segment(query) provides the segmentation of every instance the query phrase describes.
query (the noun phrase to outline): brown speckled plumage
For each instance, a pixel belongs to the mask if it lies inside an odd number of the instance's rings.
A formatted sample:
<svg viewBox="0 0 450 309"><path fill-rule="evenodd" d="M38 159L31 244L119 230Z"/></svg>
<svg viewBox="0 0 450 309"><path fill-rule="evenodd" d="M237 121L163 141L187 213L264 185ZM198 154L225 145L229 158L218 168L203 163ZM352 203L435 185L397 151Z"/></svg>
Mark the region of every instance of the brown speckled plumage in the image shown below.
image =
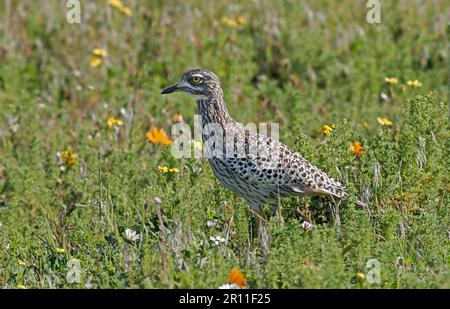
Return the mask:
<svg viewBox="0 0 450 309"><path fill-rule="evenodd" d="M234 152L230 154L227 147L223 147L222 155L207 158L216 177L223 185L246 200L257 214L262 217L261 205L269 200L292 195L317 195L340 199L345 198L347 194L344 186L310 163L299 154L291 150L282 143L264 135L250 132L230 117L227 108L223 99L223 95L219 80L215 74L209 71L201 69L193 69L184 73L179 83L163 91L163 93L178 91L189 93L197 98L197 111L201 118L203 130L203 139L207 150L213 151L214 145L207 144L210 138L206 127L211 124L217 124L222 131L224 138L224 142L231 142ZM244 144L241 151L236 151L236 136L243 136ZM193 84L193 78L202 80L197 84ZM278 152L278 156L273 155Z"/></svg>

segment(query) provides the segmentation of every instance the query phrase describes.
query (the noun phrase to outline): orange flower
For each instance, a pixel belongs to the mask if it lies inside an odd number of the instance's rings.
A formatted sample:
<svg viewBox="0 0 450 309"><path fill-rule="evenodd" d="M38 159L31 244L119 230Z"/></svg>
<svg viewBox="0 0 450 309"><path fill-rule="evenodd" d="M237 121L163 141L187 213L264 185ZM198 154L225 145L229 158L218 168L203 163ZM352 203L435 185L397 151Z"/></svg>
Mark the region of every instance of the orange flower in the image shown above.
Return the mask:
<svg viewBox="0 0 450 309"><path fill-rule="evenodd" d="M228 277L228 283L230 284L234 284L240 287L241 288L246 288L248 287L247 284L245 277L237 268L233 268L230 273Z"/></svg>
<svg viewBox="0 0 450 309"><path fill-rule="evenodd" d="M173 141L164 133L163 129L157 129L156 127L152 127L152 129L148 132L146 134L147 139L152 143L154 144L158 144L169 145L173 143Z"/></svg>
<svg viewBox="0 0 450 309"><path fill-rule="evenodd" d="M356 140L351 146L350 149L353 154L358 157L362 157L365 153L364 154L363 148L360 141Z"/></svg>

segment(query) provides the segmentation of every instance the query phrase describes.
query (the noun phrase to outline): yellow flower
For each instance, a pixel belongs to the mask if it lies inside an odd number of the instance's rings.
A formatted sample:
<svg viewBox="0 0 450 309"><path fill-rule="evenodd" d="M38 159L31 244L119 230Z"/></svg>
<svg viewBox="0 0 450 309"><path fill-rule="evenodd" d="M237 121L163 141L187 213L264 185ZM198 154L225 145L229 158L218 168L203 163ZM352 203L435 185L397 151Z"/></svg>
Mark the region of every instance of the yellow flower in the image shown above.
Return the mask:
<svg viewBox="0 0 450 309"><path fill-rule="evenodd" d="M221 23L228 26L233 27L233 28L238 26L238 22L234 19L231 19L225 16L222 16L221 21Z"/></svg>
<svg viewBox="0 0 450 309"><path fill-rule="evenodd" d="M385 77L385 82L392 85L392 84L396 84L398 83L398 79L394 77Z"/></svg>
<svg viewBox="0 0 450 309"><path fill-rule="evenodd" d="M357 272L359 273L356 273L356 278L362 280L366 279L365 278L365 274L361 272Z"/></svg>
<svg viewBox="0 0 450 309"><path fill-rule="evenodd" d="M227 24L229 20L229 18L225 16L222 16L221 19L221 23L223 24Z"/></svg>
<svg viewBox="0 0 450 309"><path fill-rule="evenodd" d="M108 127L113 127L115 124L115 118L111 117L110 116L107 120L107 123Z"/></svg>
<svg viewBox="0 0 450 309"><path fill-rule="evenodd" d="M115 7L119 7L123 6L123 4L121 0L108 0L108 2L111 6Z"/></svg>
<svg viewBox="0 0 450 309"><path fill-rule="evenodd" d="M350 149L353 154L358 157L362 157L365 153L364 154L363 148L360 141L356 140L350 147Z"/></svg>
<svg viewBox="0 0 450 309"><path fill-rule="evenodd" d="M243 16L239 16L236 21L238 21L236 22L240 25L245 25L246 23L246 21L244 17Z"/></svg>
<svg viewBox="0 0 450 309"><path fill-rule="evenodd" d="M95 68L97 68L101 66L102 64L102 60L100 58L96 57L92 57L90 60L90 65Z"/></svg>
<svg viewBox="0 0 450 309"><path fill-rule="evenodd" d="M105 58L107 57L107 53L106 50L100 48L97 48L93 49L92 53L96 56L101 58Z"/></svg>
<svg viewBox="0 0 450 309"><path fill-rule="evenodd" d="M130 8L124 5L121 0L108 0L108 2L111 6L115 8L124 14L128 16L132 16L132 12Z"/></svg>
<svg viewBox="0 0 450 309"><path fill-rule="evenodd" d="M125 6L124 6L121 11L126 15L128 16L132 16L132 12L130 8Z"/></svg>
<svg viewBox="0 0 450 309"><path fill-rule="evenodd" d="M237 22L235 19L230 19L232 20L229 20L228 24L229 26L234 28L237 27L238 23Z"/></svg>
<svg viewBox="0 0 450 309"><path fill-rule="evenodd" d="M392 122L386 118L384 117L377 117L377 120L380 125L385 126L391 126L392 124Z"/></svg>
<svg viewBox="0 0 450 309"><path fill-rule="evenodd" d="M25 266L26 264L23 260L19 259L17 260L17 264L21 266Z"/></svg>
<svg viewBox="0 0 450 309"><path fill-rule="evenodd" d="M418 88L422 86L422 83L418 80L409 80L407 83L407 85L412 87L414 88Z"/></svg>
<svg viewBox="0 0 450 309"><path fill-rule="evenodd" d="M167 167L162 167L158 166L159 172L164 173L165 173L169 172L169 168Z"/></svg>
<svg viewBox="0 0 450 309"><path fill-rule="evenodd" d="M162 173L178 173L180 172L178 168L171 168L164 166L165 167L158 166L159 172Z"/></svg>
<svg viewBox="0 0 450 309"><path fill-rule="evenodd" d="M25 285L19 284L17 286L18 289L27 289Z"/></svg>
<svg viewBox="0 0 450 309"><path fill-rule="evenodd" d="M152 127L152 129L148 132L146 134L147 139L152 143L154 144L158 144L169 145L173 143L173 141L164 133L163 129L157 129L156 127Z"/></svg>
<svg viewBox="0 0 450 309"><path fill-rule="evenodd" d="M247 284L245 277L237 268L233 268L230 273L228 277L228 283L230 284L234 284L240 287L241 288L246 288L248 287Z"/></svg>
<svg viewBox="0 0 450 309"><path fill-rule="evenodd" d="M335 125L330 125L332 126L325 124L320 128L320 131L323 135L328 136L330 136L331 133L335 127Z"/></svg>
<svg viewBox="0 0 450 309"><path fill-rule="evenodd" d="M172 119L172 120L174 123L183 122L183 116L180 114L178 113L174 115Z"/></svg>
<svg viewBox="0 0 450 309"><path fill-rule="evenodd" d="M63 248L57 248L56 247L55 252L61 254L65 252L65 249Z"/></svg>
<svg viewBox="0 0 450 309"><path fill-rule="evenodd" d="M110 128L114 126L121 127L123 125L123 121L121 119L117 119L112 117L109 117L107 120L107 124Z"/></svg>
<svg viewBox="0 0 450 309"><path fill-rule="evenodd" d="M61 152L59 156L63 164L66 168L70 168L74 166L75 165L77 161L77 157L75 153L70 149L62 152Z"/></svg>
<svg viewBox="0 0 450 309"><path fill-rule="evenodd" d="M368 128L369 126L367 122L365 122L362 124L364 128Z"/></svg>

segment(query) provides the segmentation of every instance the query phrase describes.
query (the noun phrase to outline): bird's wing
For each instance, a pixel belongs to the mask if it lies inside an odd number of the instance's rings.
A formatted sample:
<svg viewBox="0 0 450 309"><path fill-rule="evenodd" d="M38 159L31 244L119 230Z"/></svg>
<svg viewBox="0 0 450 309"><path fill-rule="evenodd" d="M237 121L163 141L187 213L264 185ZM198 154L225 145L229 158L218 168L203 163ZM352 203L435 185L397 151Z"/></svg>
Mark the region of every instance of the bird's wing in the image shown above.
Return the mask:
<svg viewBox="0 0 450 309"><path fill-rule="evenodd" d="M285 145L264 135L255 134L255 139L257 139L258 155L248 155L249 162L246 164L255 165L250 170L250 177L255 179L261 185L276 187L279 192L284 193L281 195L300 194L330 196L341 198L346 197L345 187L339 182L330 177L324 172L306 160L298 153L291 150Z"/></svg>
<svg viewBox="0 0 450 309"><path fill-rule="evenodd" d="M283 151L285 150L279 146L283 145L263 135L250 133L246 139L246 150L232 157L225 157L227 169L248 185L256 187L262 192L269 192L271 197L295 194L303 194L301 182L298 182L299 185L295 186L288 172L286 153L278 153L279 150Z"/></svg>
<svg viewBox="0 0 450 309"><path fill-rule="evenodd" d="M302 191L306 194L310 195L331 196L339 198L343 198L346 197L345 187L339 182L330 177L324 172L309 162L298 154L288 149L290 153L287 168L289 176L292 182L293 189Z"/></svg>

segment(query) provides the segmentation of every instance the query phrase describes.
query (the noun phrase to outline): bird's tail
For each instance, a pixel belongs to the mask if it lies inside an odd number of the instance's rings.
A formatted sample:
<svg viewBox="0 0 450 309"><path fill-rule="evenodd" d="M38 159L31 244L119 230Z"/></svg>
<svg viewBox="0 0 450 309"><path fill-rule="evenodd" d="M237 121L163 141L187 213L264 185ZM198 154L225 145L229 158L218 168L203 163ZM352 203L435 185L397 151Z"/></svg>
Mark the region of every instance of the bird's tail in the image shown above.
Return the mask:
<svg viewBox="0 0 450 309"><path fill-rule="evenodd" d="M348 196L348 194L345 186L341 183L331 178L330 178L328 183L324 185L324 189L334 198L338 198L339 200L344 199Z"/></svg>
<svg viewBox="0 0 450 309"><path fill-rule="evenodd" d="M330 183L328 184L327 185L325 190L329 192L329 194L333 199L337 198L339 200L345 199L349 196L344 185L339 182L334 180L335 179L330 179ZM368 206L368 202L365 202L361 200L356 200L355 204L363 208Z"/></svg>

